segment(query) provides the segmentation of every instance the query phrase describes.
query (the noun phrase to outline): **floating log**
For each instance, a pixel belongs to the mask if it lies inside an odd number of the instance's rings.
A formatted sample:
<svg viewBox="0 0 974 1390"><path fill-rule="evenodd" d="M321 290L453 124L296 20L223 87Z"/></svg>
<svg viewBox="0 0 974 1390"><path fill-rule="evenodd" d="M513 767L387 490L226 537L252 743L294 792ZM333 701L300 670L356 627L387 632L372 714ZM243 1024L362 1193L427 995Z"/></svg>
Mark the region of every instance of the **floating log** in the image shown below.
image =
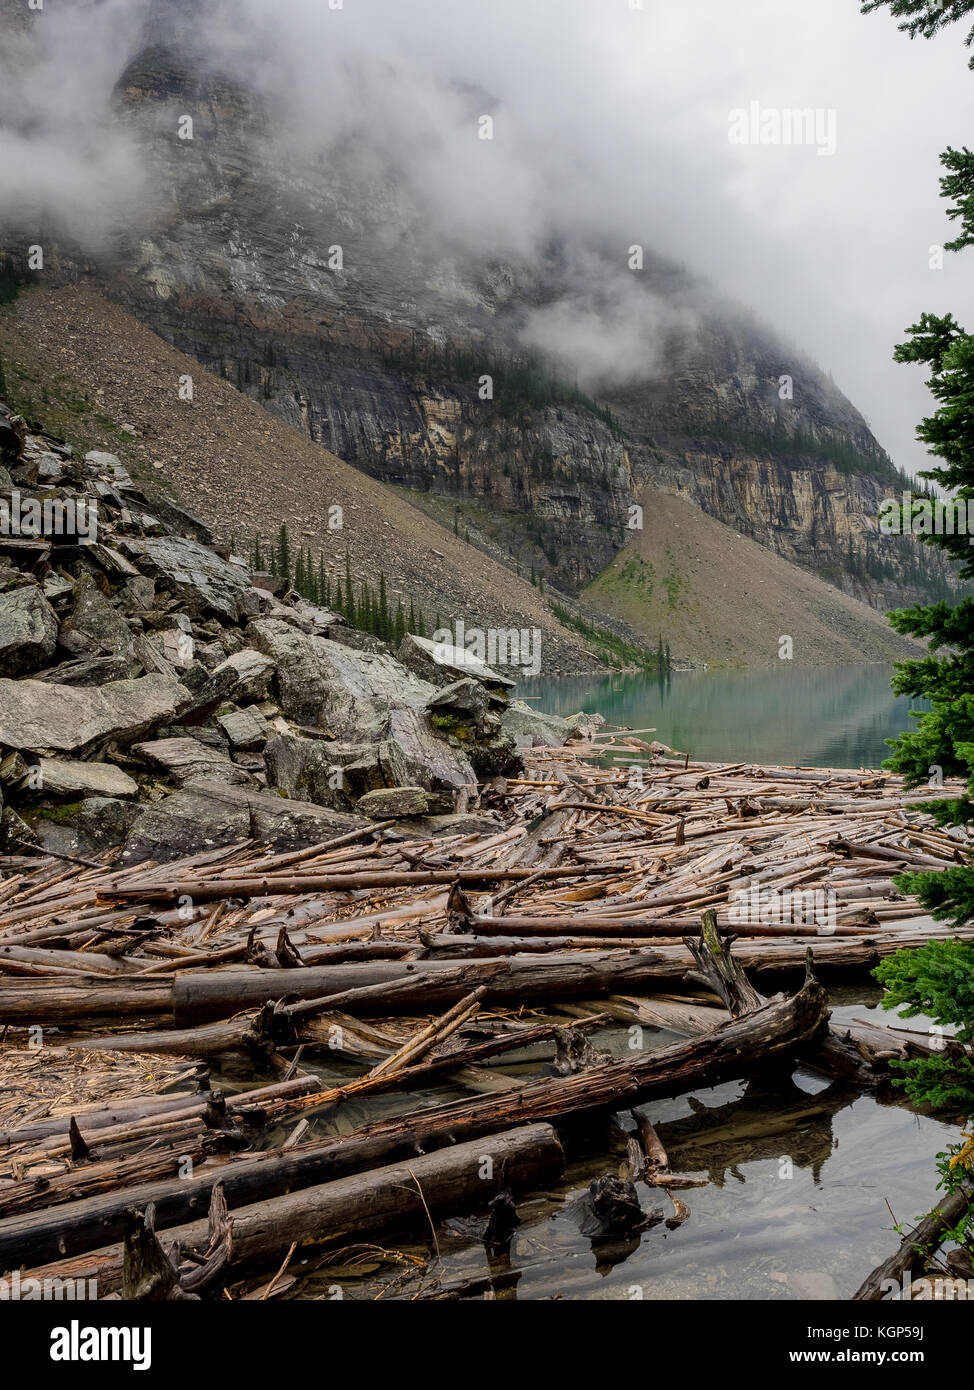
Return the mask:
<svg viewBox="0 0 974 1390"><path fill-rule="evenodd" d="M315 892L348 891L408 887L420 887L454 883L475 886L493 882L525 880L534 874L527 868L485 868L481 870L382 871L351 874L334 873L293 877L269 875L259 878L177 880L161 883L156 880L132 885L107 887L98 893L98 902L176 903L187 894L196 903L232 898L244 899ZM553 879L583 877L601 873L599 866L566 866L548 870L544 877Z"/></svg>
<svg viewBox="0 0 974 1390"><path fill-rule="evenodd" d="M929 1214L919 1222L903 1240L896 1251L872 1271L852 1297L853 1301L880 1301L895 1288L901 1288L904 1276L921 1268L941 1243L947 1231L955 1227L974 1204L974 1193L961 1189L941 1199Z"/></svg>
<svg viewBox="0 0 974 1390"><path fill-rule="evenodd" d="M636 938L684 937L687 930L686 920L670 918L598 917L593 914L578 913L571 916L532 916L470 917L467 921L468 929L476 935L556 935L563 933L615 936L624 933ZM868 934L869 928L841 926L829 928L803 924L789 925L747 923L733 926L734 934L742 937L783 938Z"/></svg>
<svg viewBox="0 0 974 1390"><path fill-rule="evenodd" d="M320 1001L321 1007L346 1007L350 992L370 988L375 992L357 997L357 1002L369 1012L380 1012L391 1005L400 1011L455 1002L471 990L485 985L487 1000L510 1000L605 993L638 986L652 978L658 963L655 953L602 954L589 952L545 957L526 956L461 964L430 962L355 964L284 971L223 971L214 973L177 975L173 987L172 1004L174 1019L178 1027L221 1017L280 998Z"/></svg>
<svg viewBox="0 0 974 1390"><path fill-rule="evenodd" d="M538 1123L499 1133L486 1134L476 1140L431 1152L402 1164L386 1166L238 1208L232 1212L233 1266L271 1259L292 1241L301 1247L344 1236L441 1216L451 1211L482 1207L503 1186L518 1189L551 1181L563 1171L564 1156L556 1134L548 1124ZM56 1267L86 1267L96 1271L100 1292L110 1292L120 1284L124 1253L118 1245ZM210 1235L209 1222L199 1221L167 1231L166 1241L175 1239L184 1251L207 1243Z"/></svg>
<svg viewBox="0 0 974 1390"><path fill-rule="evenodd" d="M172 1013L172 984L167 980L142 979L130 976L113 977L111 983L102 976L85 976L77 972L67 972L56 978L17 980L0 977L0 1025L75 1026L79 1019L138 1017Z"/></svg>
<svg viewBox="0 0 974 1390"><path fill-rule="evenodd" d="M810 975L799 994L775 1001L708 1034L564 1078L544 1078L507 1091L414 1112L344 1137L339 1143L296 1148L277 1158L248 1161L244 1173L232 1162L219 1170L231 1208L241 1183L279 1180L286 1174L294 1187L296 1173L320 1173L322 1164L375 1160L403 1148L493 1132L500 1126L544 1120L557 1124L580 1112L609 1109L655 1095L676 1093L746 1075L793 1055L818 1035L826 1018L825 991ZM0 1268L12 1266L25 1258L46 1259L84 1249L94 1243L107 1222L113 1232L120 1215L118 1200L95 1198L89 1203L60 1208L56 1223L44 1213L0 1223ZM209 1193L202 1174L154 1189L145 1198L155 1203L160 1227L172 1211Z"/></svg>
<svg viewBox="0 0 974 1390"><path fill-rule="evenodd" d="M836 769L763 769L754 765L642 759L643 781L583 761L606 751L584 746L526 749L527 777L516 785L497 780L488 791L497 832L391 840L375 825L308 849L269 855L250 839L163 866L97 867L36 854L0 863L0 1023L17 1050L20 1026L41 1024L45 1047L23 1062L27 1099L5 1084L5 1179L0 1176L0 1238L22 1259L85 1259L84 1250L121 1240L126 1205L156 1203L160 1230L203 1219L219 1178L233 1210L305 1190L516 1125L553 1121L569 1135L576 1115L597 1114L730 1078L773 1083L766 1105L723 1125L756 1136L784 1091L781 1076L796 1061L851 1080L846 1098L887 1083L890 1058L923 1047L915 1039L859 1023L825 1032L810 994L796 1017L794 1000L762 1004L758 995L804 969L807 945L822 976L861 978L887 953L933 939L974 936L936 923L889 880L895 867L935 867L965 861L968 843L935 827L897 776ZM668 1028L691 1039L562 1078L510 1076L485 1061L551 1033L549 1010ZM278 1049L299 1044L285 1083L232 1098L223 1112L207 1095L112 1095L112 1088L141 1070L131 1053L171 1053L199 1057L247 1047L254 1067L287 1066ZM370 1120L370 1091L407 1090L442 1079L474 1095L363 1125L340 1138L309 1141L293 1124L356 1098ZM841 1102L833 1088L814 1099L796 1095L774 1137L790 1132L818 1164L830 1149L829 1116ZM374 1072L337 1086L294 1073L301 1046L333 1048L340 1027L340 1053ZM469 1016L458 1002L481 990L486 1038L417 1060L418 1052L455 1023ZM691 1124L676 1150L663 1124L656 1137L689 1168L712 1135ZM543 1005L546 1018L534 1028L504 1030L498 1010ZM286 1148L232 1152L245 1138L232 1116L245 1116L251 1145L266 1145L269 1125L283 1125ZM213 1152L185 1179L171 1177L173 1154ZM700 912L718 914L706 952L693 951ZM739 1015L732 1023L692 986L702 979ZM152 1265L155 1236L144 1223L131 1237ZM102 1101L50 1118L71 1096ZM622 735L615 754L654 751ZM731 976L719 964L730 936L736 939ZM193 1265L180 1267L170 1289L192 1282ZM367 1023L366 1014L396 1017L394 1026ZM762 1032L777 1017L774 1043Z"/></svg>

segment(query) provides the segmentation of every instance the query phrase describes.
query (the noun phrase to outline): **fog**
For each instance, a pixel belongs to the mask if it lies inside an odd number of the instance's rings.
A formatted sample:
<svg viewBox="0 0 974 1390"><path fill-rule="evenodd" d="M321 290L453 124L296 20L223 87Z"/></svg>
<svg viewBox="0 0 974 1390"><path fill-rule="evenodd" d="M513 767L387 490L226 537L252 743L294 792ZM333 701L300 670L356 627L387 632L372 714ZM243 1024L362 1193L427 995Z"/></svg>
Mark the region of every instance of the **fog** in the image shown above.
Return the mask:
<svg viewBox="0 0 974 1390"><path fill-rule="evenodd" d="M82 240L101 242L145 206L138 159L108 113L112 86L137 43L175 31L263 96L280 138L311 159L339 146L404 184L420 209L428 243L483 260L538 256L555 238L571 260L575 290L570 299L530 315L525 339L571 363L587 380L637 380L656 366L663 330L677 317L691 323L693 310L634 293L625 258L632 244L674 258L814 357L864 414L897 463L912 469L925 461L913 429L930 404L920 368L893 365L892 347L922 311L954 311L964 324L974 261L948 252L943 269L930 269L930 248L954 235L938 191L940 150L969 142L969 75L961 28L911 43L885 11L863 18L855 0L694 0L675 6L652 0L631 9L629 0L347 0L334 10L326 0L51 0L32 18L42 66L29 65L8 33L27 0L1 0L5 28L0 108L5 220L15 221L40 205ZM834 152L819 143L733 143L731 112L754 112L811 108L834 135ZM483 116L493 120L492 139L482 139Z"/></svg>

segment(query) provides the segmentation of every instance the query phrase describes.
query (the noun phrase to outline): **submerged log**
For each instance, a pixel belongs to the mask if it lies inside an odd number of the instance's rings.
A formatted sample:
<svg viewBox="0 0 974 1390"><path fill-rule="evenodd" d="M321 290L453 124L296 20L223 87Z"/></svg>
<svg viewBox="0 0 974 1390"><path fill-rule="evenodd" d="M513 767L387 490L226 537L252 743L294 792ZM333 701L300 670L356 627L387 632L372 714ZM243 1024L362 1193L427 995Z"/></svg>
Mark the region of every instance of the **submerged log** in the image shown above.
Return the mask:
<svg viewBox="0 0 974 1390"><path fill-rule="evenodd" d="M295 1148L283 1155L223 1165L219 1170L231 1208L246 1185L286 1181L293 1188L340 1164L364 1166L451 1139L464 1140L518 1123L561 1122L586 1111L605 1111L657 1095L672 1094L744 1076L769 1065L778 1065L818 1035L826 1016L825 991L810 975L801 991L791 998L776 1000L705 1035L565 1078L537 1080L507 1091L412 1112L344 1136L341 1141ZM83 1250L116 1229L119 1205L110 1196L59 1208L57 1223L46 1213L0 1222L0 1268L11 1267L26 1258L46 1259ZM205 1201L211 1184L203 1173L191 1179L153 1186L144 1196L156 1203L159 1225L187 1203Z"/></svg>
<svg viewBox="0 0 974 1390"><path fill-rule="evenodd" d="M547 1183L562 1173L565 1157L553 1128L540 1122L501 1133L488 1133L474 1141L436 1150L404 1163L383 1167L242 1207L232 1212L233 1265L271 1259L292 1241L302 1246L356 1233L433 1217L486 1204L502 1187L515 1189ZM117 1245L56 1265L58 1269L92 1268L102 1293L114 1290L122 1279L123 1249ZM210 1237L209 1222L199 1221L167 1231L166 1241L175 1239L184 1251L205 1244Z"/></svg>

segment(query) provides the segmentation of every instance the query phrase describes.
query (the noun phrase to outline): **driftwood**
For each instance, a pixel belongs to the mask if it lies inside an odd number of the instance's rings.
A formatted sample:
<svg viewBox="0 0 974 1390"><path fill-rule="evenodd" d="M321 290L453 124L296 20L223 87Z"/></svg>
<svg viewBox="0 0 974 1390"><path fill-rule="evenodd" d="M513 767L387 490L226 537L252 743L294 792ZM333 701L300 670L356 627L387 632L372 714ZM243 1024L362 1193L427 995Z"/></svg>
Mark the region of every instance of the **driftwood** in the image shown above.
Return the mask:
<svg viewBox="0 0 974 1390"><path fill-rule="evenodd" d="M564 1078L546 1078L509 1091L410 1113L341 1140L346 1155L359 1140L371 1158L398 1150L396 1146L433 1143L487 1133L510 1124L545 1120L556 1124L582 1112L609 1109L655 1095L670 1094L744 1075L792 1056L820 1032L826 1016L825 994L810 975L801 991L790 999L776 1000L744 1018L729 1023L704 1036ZM118 1221L117 1204L98 1198L85 1205L60 1209L57 1223L44 1213L0 1222L0 1267L12 1266L32 1252L35 1258L50 1258L49 1252L68 1254L92 1243L100 1223ZM292 1172L303 1162L306 1171L333 1158L333 1146L314 1146L318 1152L307 1155L299 1146L277 1161L277 1173ZM179 1204L192 1199L195 1179L168 1185L166 1195ZM223 1174L228 1200L233 1207L234 1178L232 1167ZM150 1195L163 1218L163 1194L157 1190ZM256 1161L269 1181L273 1169Z"/></svg>
<svg viewBox="0 0 974 1390"><path fill-rule="evenodd" d="M539 1185L558 1177L564 1166L562 1148L551 1126L533 1123L507 1132L487 1134L473 1141L428 1153L401 1164L390 1165L242 1207L232 1212L233 1259L236 1265L268 1259L291 1241L304 1245L392 1225L399 1225L485 1204L503 1185L517 1189L530 1184ZM123 1251L118 1245L48 1267L61 1270L90 1269L104 1291L117 1287L122 1275ZM165 1236L187 1251L210 1242L210 1224L201 1221L169 1230Z"/></svg>
<svg viewBox="0 0 974 1390"><path fill-rule="evenodd" d="M311 875L299 877L271 876L219 880L177 881L161 884L156 881L108 889L98 895L100 901L115 902L176 903L188 892L197 903L229 898L248 898L301 893L408 887L420 887L457 882L477 886L492 882L515 881L533 878L531 871L522 868L500 869L468 870L468 871L443 870ZM598 874L598 869L569 866L549 869L544 877L552 879Z"/></svg>
<svg viewBox="0 0 974 1390"><path fill-rule="evenodd" d="M353 1203L380 1166L411 1166L512 1127L554 1124L569 1144L583 1115L602 1121L615 1110L736 1077L746 1081L744 1097L706 1117L651 1126L639 1110L645 1155L629 1145L635 1172L676 1193L666 1154L687 1169L788 1140L816 1168L830 1152L832 1116L868 1086L881 1102L893 1057L923 1055L923 1039L859 1022L828 1029L821 987L800 981L810 952L820 976L861 979L888 952L957 933L933 922L890 879L898 869L965 862L967 840L931 824L897 777L851 769L764 768L660 758L655 747L622 730L599 742L526 750L527 774L483 790L497 831L405 839L372 825L309 848L271 855L249 839L163 866L102 867L37 853L0 859L0 1033L9 1048L38 1046L24 1027L44 1029L40 1058L60 1057L66 1080L30 1095L37 1062L23 1052L27 1087L0 1086L0 1264L56 1260L62 1272L108 1244L113 1289L121 1286L126 1210L141 1213L128 1238L143 1262L129 1287L216 1293L231 1261L207 1225L201 1255L169 1255L175 1229L204 1220L218 1182L226 1193L227 1219L281 1201L282 1228L255 1225L254 1259L281 1270L318 1217L301 1215L306 1195L353 1179ZM249 1059L250 1072L286 1078L245 1094L113 1094L113 1076L144 1056L142 1092L168 1056L214 1057L231 1048ZM568 1032L567 1076L549 1076L552 1031L567 1012L581 1031L597 1021L668 1029L682 1040L608 1063ZM490 1192L492 1249L503 1251L518 1218L507 1176ZM359 1063L351 1079L297 1075L303 1047ZM796 1060L846 1080L812 1097L788 1088L787 1075ZM445 1081L463 1098L407 1110L409 1089ZM339 1108L355 1099L365 1121L339 1138L318 1138L308 1124L348 1125ZM488 1062L542 1040L550 1045L512 1076ZM611 1213L633 1207L610 1174L593 1197ZM393 1090L401 1095L394 1117L375 1121L371 1095ZM799 993L765 1003L761 991L785 986ZM72 1091L75 1073L98 1081L95 1091ZM193 1157L193 1176L175 1177L179 1155ZM509 1011L536 1011L517 1028ZM394 1220L382 1196L377 1220ZM177 1083L192 1086L197 1061Z"/></svg>
<svg viewBox="0 0 974 1390"><path fill-rule="evenodd" d="M946 1232L956 1225L974 1204L974 1193L961 1189L943 1198L933 1209L903 1240L898 1249L871 1273L852 1297L854 1301L880 1301L895 1288L901 1288L904 1275L920 1269L940 1244Z"/></svg>

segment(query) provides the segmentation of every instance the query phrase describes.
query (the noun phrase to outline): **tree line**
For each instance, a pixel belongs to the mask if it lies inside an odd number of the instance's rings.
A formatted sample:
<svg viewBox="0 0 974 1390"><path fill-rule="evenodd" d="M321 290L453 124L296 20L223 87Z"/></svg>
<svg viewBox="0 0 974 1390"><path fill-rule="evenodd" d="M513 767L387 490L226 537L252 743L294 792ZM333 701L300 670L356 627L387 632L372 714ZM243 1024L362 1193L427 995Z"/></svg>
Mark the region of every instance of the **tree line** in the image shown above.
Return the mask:
<svg viewBox="0 0 974 1390"><path fill-rule="evenodd" d="M433 623L411 597L405 607L400 597L390 600L386 575L380 569L376 585L352 573L350 556L346 551L344 573L336 577L326 564L324 554L319 551L316 559L308 545L293 547L286 523L282 522L274 540L255 539L251 559L253 569L286 580L295 591L312 604L341 614L349 625L396 647L407 633L427 638L441 626L440 615L436 613Z"/></svg>

